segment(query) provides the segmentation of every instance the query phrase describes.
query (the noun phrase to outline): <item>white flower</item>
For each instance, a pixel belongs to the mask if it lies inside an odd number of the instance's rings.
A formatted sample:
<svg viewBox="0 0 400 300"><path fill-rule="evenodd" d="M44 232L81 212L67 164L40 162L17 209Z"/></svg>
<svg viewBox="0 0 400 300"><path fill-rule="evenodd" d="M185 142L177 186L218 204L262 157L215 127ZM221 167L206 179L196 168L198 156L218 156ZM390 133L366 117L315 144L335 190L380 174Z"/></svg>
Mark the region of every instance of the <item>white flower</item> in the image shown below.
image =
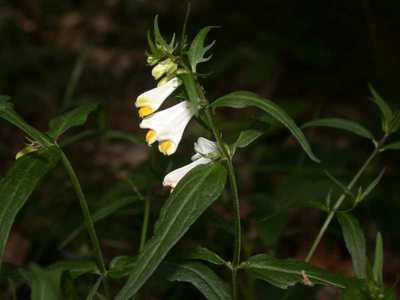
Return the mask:
<svg viewBox="0 0 400 300"><path fill-rule="evenodd" d="M134 105L139 108L139 116L143 118L144 117L149 115L159 109L159 108L167 98L169 96L178 88L181 83L177 77L172 78L172 79L165 83L138 96Z"/></svg>
<svg viewBox="0 0 400 300"><path fill-rule="evenodd" d="M170 74L176 71L178 66L176 66L178 65L174 62L169 58L168 58L154 66L152 70L152 76L157 80L163 76L165 74Z"/></svg>
<svg viewBox="0 0 400 300"><path fill-rule="evenodd" d="M159 151L166 155L170 155L175 153L187 125L194 114L191 104L187 101L183 101L169 108L153 114L150 116L142 120L140 124L140 128L150 129L149 130L146 135L146 142L150 145L157 141L159 142Z"/></svg>
<svg viewBox="0 0 400 300"><path fill-rule="evenodd" d="M192 156L192 163L186 165L171 172L166 175L163 181L163 186L168 186L174 189L180 180L192 169L197 166L203 164L207 164L213 160L208 156L218 151L217 148L216 143L202 137L200 137L194 145L194 147L196 154Z"/></svg>

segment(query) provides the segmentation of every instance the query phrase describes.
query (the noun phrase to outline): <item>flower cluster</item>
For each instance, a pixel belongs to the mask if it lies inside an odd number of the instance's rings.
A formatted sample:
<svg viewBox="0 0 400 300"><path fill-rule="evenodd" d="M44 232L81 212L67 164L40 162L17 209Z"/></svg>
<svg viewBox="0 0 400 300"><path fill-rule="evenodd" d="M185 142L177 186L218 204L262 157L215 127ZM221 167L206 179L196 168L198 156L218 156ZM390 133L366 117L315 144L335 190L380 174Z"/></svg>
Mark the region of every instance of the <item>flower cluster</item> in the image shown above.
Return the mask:
<svg viewBox="0 0 400 300"><path fill-rule="evenodd" d="M187 125L194 114L189 101L183 101L164 110L156 112L163 104L166 99L182 84L176 75L178 70L178 66L172 59L168 58L154 65L152 70L152 74L155 80L159 80L157 87L143 93L137 97L135 105L139 110L139 116L143 119L139 128L148 129L146 136L146 141L148 145L152 145L156 140L159 144L159 151L165 155L170 155L175 153Z"/></svg>

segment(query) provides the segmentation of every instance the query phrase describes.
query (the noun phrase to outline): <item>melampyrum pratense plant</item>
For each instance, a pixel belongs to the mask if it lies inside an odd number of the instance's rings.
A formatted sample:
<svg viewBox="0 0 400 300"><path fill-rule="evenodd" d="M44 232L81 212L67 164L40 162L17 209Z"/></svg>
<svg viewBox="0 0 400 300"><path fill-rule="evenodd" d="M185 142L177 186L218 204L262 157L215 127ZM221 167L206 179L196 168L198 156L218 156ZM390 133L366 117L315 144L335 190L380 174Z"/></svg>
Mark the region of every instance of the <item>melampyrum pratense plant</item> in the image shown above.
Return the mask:
<svg viewBox="0 0 400 300"><path fill-rule="evenodd" d="M374 150L348 184L343 183L328 172L325 173L332 182L332 189L326 191L326 201L318 207L326 212L327 216L305 260L279 259L268 253L253 253L247 257L242 256L243 243L238 188L233 160L236 152L248 146L263 134L259 129L250 129L240 132L235 142L227 143L215 117L220 107L240 108L253 107L268 115L287 128L311 160L319 163L302 131L285 111L273 102L249 91L235 91L216 99L209 99L201 80L205 75L199 72L199 65L211 60L210 50L215 43L205 43L207 34L215 27L204 27L190 42L186 34L187 17L179 40L174 34L169 41L160 32L156 16L153 29L148 32L147 64L152 68L151 73L155 80L155 87L139 95L134 103L142 120L139 127L148 130L144 137L148 145L158 144L158 151L167 156L173 155L178 149L189 121L197 121L204 127L204 136L197 137L191 163L166 174L163 184L172 190L162 208L151 239L146 238L149 219L149 203L132 183L135 194L141 201L145 201L142 232L139 253L113 258L109 264L104 259L94 223L109 216L119 209L132 203L132 199L117 201L91 214L79 180L69 159L64 151L66 145L90 135L100 135L137 142L137 138L128 133L102 128L64 139L63 134L72 127L83 125L91 113L102 113L97 104L85 104L50 121L48 131L43 133L28 124L15 111L7 96L0 96L0 116L23 131L31 143L16 155L16 161L0 183L0 257L2 261L7 239L15 218L41 180L60 162L68 175L80 204L85 226L90 238L94 260L59 262L45 268L37 265L21 268L13 268L3 264L1 276L7 278L11 284L26 282L31 286L31 299L83 299L65 291L64 274L68 274L69 286L73 286L84 274L95 274L98 278L87 290L87 299L141 299L140 289L155 273L170 281L182 281L191 283L208 299L269 299L268 295L261 295L247 286L248 278L258 279L279 288L286 289L298 283L308 286L321 285L335 286L343 290L341 299L396 299L393 290L386 288L382 277L383 243L381 235L377 235L375 256L372 265L367 258L365 237L357 220L351 213L374 189L383 177L384 169L366 188L358 185L359 180L373 160L385 150L400 150L400 142L386 144L391 135L400 129L400 112L394 112L370 85L372 99L380 109L382 124L382 137L377 138L365 127L353 121L335 118L319 119L306 123L303 128L319 126L331 127L344 130L370 140ZM219 198L226 186L228 180L234 217L234 239L232 243L232 257L223 258L203 245L179 255L167 255L206 209ZM351 255L356 278L347 278L313 266L310 261L327 229L335 217L340 222L346 247ZM168 99L174 95L178 103L167 107ZM219 274L229 274L230 280L222 279ZM214 272L218 267L226 270L221 272ZM75 232L64 243L74 238ZM332 193L334 188L340 193Z"/></svg>

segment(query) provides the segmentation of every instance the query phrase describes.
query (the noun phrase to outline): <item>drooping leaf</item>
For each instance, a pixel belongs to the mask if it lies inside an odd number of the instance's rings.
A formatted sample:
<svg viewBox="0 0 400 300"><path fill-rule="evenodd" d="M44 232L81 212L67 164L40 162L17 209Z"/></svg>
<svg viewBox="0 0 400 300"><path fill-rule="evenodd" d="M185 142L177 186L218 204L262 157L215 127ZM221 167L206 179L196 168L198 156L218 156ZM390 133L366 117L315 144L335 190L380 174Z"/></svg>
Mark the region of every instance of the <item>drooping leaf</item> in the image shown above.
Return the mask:
<svg viewBox="0 0 400 300"><path fill-rule="evenodd" d="M155 227L154 235L146 244L143 251L139 256L130 273L128 280L115 298L121 300L134 296L159 265L170 250L187 231L190 227L197 219L221 194L225 184L226 178L226 170L220 163L212 163L205 165L199 166L190 171L179 183L162 208L159 219Z"/></svg>
<svg viewBox="0 0 400 300"><path fill-rule="evenodd" d="M369 89L373 97L371 98L374 103L378 106L381 112L382 126L383 131L387 133L389 133L389 125L393 118L393 112L391 108L389 106L378 93L373 87L370 83L369 85Z"/></svg>
<svg viewBox="0 0 400 300"><path fill-rule="evenodd" d="M342 129L357 135L371 140L375 140L373 135L370 131L360 124L351 120L342 119L338 118L325 118L323 119L319 119L308 122L302 126L303 128L314 127L329 127L333 128Z"/></svg>
<svg viewBox="0 0 400 300"><path fill-rule="evenodd" d="M279 288L285 289L298 283L300 283L311 286L315 284L319 284L338 287L345 288L347 283L346 279L340 276L331 273L327 271L313 266L304 262L291 259L278 259L266 254L260 254L249 258L247 261L243 263L241 267L249 271L254 276L259 279L263 280Z"/></svg>
<svg viewBox="0 0 400 300"><path fill-rule="evenodd" d="M400 150L400 142L395 142L390 144L389 144L381 148L381 151L394 150Z"/></svg>
<svg viewBox="0 0 400 300"><path fill-rule="evenodd" d="M264 111L269 114L278 121L288 128L290 131L298 141L304 150L313 161L318 162L320 161L314 154L309 144L300 128L296 125L292 118L283 110L277 105L271 101L260 96L254 93L245 91L240 91L236 92L233 92L217 99L211 104L214 109L220 107L244 108L245 107L256 107Z"/></svg>
<svg viewBox="0 0 400 300"><path fill-rule="evenodd" d="M383 254L383 241L382 236L380 232L378 232L376 239L375 255L374 259L373 270L373 276L375 281L381 285L383 285L383 263L384 259Z"/></svg>
<svg viewBox="0 0 400 300"><path fill-rule="evenodd" d="M168 262L162 264L162 268L169 268L169 274L167 278L170 281L188 282L195 286L204 296L207 300L227 300L231 299L230 293L228 288L224 282L209 268L203 264L191 262L192 263L177 264Z"/></svg>
<svg viewBox="0 0 400 300"><path fill-rule="evenodd" d="M49 124L49 128L48 135L55 139L56 139L66 131L71 128L76 126L80 126L84 124L87 120L88 116L98 108L98 104L84 104L74 109L51 120Z"/></svg>
<svg viewBox="0 0 400 300"><path fill-rule="evenodd" d="M24 132L29 138L38 143L43 147L48 147L53 145L49 137L43 133L42 133L27 123L25 121L20 115L16 113L11 102L9 101L11 97L0 95L0 117L6 120Z"/></svg>
<svg viewBox="0 0 400 300"><path fill-rule="evenodd" d="M62 272L60 269L52 270L45 269L33 264L27 269L23 269L20 271L22 275L28 282L31 289L31 300L61 300L61 293L60 284Z"/></svg>
<svg viewBox="0 0 400 300"><path fill-rule="evenodd" d="M204 45L206 37L210 30L214 28L218 28L215 26L207 26L200 30L199 32L193 40L187 54L188 54L188 56L191 67L193 73L196 73L196 69L198 64L204 62L205 62L211 59L212 55L211 55L207 57L205 56L207 51L215 44L215 41L206 46Z"/></svg>
<svg viewBox="0 0 400 300"><path fill-rule="evenodd" d="M366 243L365 239L364 234L357 219L349 213L340 212L336 214L336 215L342 229L343 234L345 241L346 246L352 258L353 268L355 273L357 277L362 279L366 278L367 257L366 252Z"/></svg>
<svg viewBox="0 0 400 300"><path fill-rule="evenodd" d="M115 199L104 206L96 210L92 215L92 219L94 223L103 220L112 215L119 210L124 207L140 200L138 197L132 196L130 197L126 197L118 199ZM79 227L72 231L64 241L60 244L59 249L62 249L78 236L80 232L82 232L85 228L84 224L81 224Z"/></svg>
<svg viewBox="0 0 400 300"><path fill-rule="evenodd" d="M253 142L258 138L263 135L263 132L262 132L258 130L254 130L250 129L251 130L245 130L241 132L240 132L239 136L233 145L233 149L235 150L237 148L244 148L251 144Z"/></svg>
<svg viewBox="0 0 400 300"><path fill-rule="evenodd" d="M55 167L59 159L59 153L55 147L50 147L24 156L17 160L0 183L0 267L1 264L8 236L15 218L20 209L22 208L29 197L38 185L41 180L45 177L47 173Z"/></svg>
<svg viewBox="0 0 400 300"><path fill-rule="evenodd" d="M206 248L202 247L197 247L191 251L186 255L185 254L185 259L198 260L200 260L208 262L217 265L227 265L228 263L217 254L214 252Z"/></svg>

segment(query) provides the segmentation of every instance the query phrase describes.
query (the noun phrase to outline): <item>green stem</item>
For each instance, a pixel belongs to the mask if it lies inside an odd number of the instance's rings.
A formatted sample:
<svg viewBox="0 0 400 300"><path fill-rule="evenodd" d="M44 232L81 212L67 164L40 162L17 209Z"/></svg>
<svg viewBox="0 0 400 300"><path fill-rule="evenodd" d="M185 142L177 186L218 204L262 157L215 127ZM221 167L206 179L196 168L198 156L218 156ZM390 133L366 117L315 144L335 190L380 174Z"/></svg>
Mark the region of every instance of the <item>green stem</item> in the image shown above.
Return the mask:
<svg viewBox="0 0 400 300"><path fill-rule="evenodd" d="M326 218L321 228L310 249L306 257L305 262L309 262L313 256L318 246L330 224L330 223L338 210L347 196L344 192L338 199ZM351 190L360 178L370 164L380 152L381 147L383 146L387 139L388 135L385 135L376 145L374 150L356 174L348 185L346 190Z"/></svg>
<svg viewBox="0 0 400 300"><path fill-rule="evenodd" d="M104 259L101 250L98 238L95 230L93 220L91 216L87 202L83 192L78 178L70 162L64 152L60 148L60 152L63 164L69 176L74 189L79 201L84 218L84 222L90 238L95 254L97 264L102 275L106 275L106 269Z"/></svg>
<svg viewBox="0 0 400 300"><path fill-rule="evenodd" d="M148 197L147 196L144 200L144 213L142 226L141 237L140 241L139 252L141 252L143 251L147 236L148 227L150 210L150 201Z"/></svg>

